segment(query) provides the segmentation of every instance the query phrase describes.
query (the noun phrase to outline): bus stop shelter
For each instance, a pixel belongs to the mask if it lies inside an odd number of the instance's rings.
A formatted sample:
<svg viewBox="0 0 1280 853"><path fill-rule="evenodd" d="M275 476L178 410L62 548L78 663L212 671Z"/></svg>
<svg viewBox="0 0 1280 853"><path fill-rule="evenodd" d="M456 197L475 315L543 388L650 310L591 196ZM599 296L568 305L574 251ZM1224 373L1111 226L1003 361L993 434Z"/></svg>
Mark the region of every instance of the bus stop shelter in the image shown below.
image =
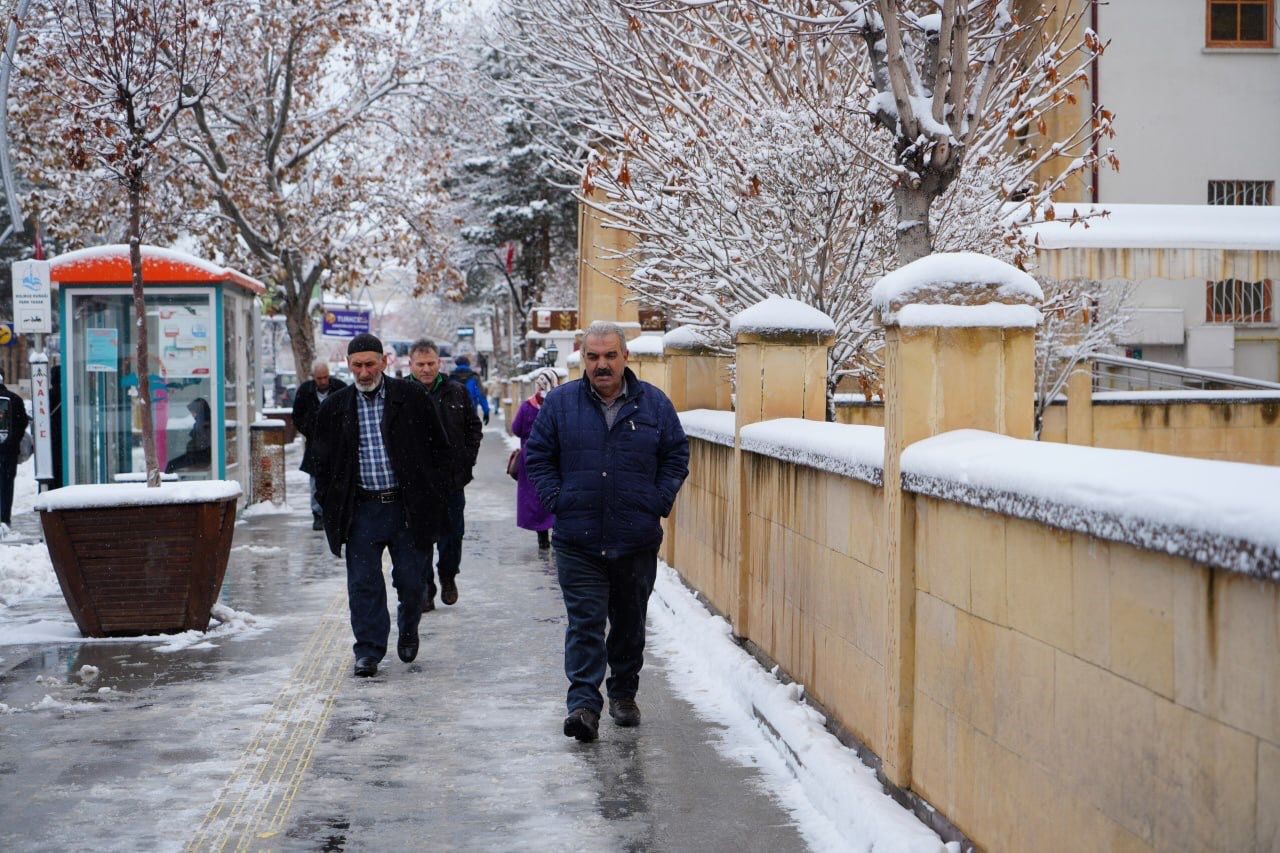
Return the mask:
<svg viewBox="0 0 1280 853"><path fill-rule="evenodd" d="M143 246L142 253L147 331L151 356L148 366L160 469L181 480L233 479L249 493L249 426L256 418L260 396L257 296L265 290L260 282L236 271L179 251ZM70 252L51 259L50 270L59 327L61 414L61 458L64 484L100 484L130 479L145 472L138 401L139 369L135 362L136 341L128 245L111 245Z"/></svg>

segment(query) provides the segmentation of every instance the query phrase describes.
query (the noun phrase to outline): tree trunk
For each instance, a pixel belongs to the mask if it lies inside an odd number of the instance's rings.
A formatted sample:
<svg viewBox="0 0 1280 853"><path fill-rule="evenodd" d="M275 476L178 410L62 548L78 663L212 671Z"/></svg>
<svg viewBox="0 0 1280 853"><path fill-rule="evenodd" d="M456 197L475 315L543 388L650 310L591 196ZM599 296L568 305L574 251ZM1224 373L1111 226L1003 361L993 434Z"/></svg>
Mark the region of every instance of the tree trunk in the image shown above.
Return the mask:
<svg viewBox="0 0 1280 853"><path fill-rule="evenodd" d="M902 184L894 188L894 196L898 211L897 240L897 261L899 267L931 254L931 235L929 227L929 214L933 196L926 187L914 188Z"/></svg>
<svg viewBox="0 0 1280 853"><path fill-rule="evenodd" d="M141 197L142 175L130 175L128 185L130 262L132 273L132 288L136 338L135 359L135 371L138 378L138 401L141 407L142 442L148 487L159 487L161 482L156 449L149 371L150 356L143 284L141 249Z"/></svg>
<svg viewBox="0 0 1280 853"><path fill-rule="evenodd" d="M299 384L311 378L312 365L316 359L314 328L309 318L309 298L304 300L284 300L283 308L291 346L295 361L295 370L298 377Z"/></svg>

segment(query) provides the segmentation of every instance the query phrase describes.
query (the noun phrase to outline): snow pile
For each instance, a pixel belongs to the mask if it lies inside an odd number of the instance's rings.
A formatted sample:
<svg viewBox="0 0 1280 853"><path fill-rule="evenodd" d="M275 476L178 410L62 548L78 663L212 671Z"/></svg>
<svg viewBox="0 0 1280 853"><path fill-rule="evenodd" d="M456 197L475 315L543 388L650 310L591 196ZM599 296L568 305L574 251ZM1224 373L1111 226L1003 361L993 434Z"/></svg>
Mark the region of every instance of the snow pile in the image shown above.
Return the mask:
<svg viewBox="0 0 1280 853"><path fill-rule="evenodd" d="M265 418L260 418L249 425L253 429L282 429L286 427L286 423L283 419Z"/></svg>
<svg viewBox="0 0 1280 853"><path fill-rule="evenodd" d="M237 498L243 493L237 481L212 480L163 483L159 488L150 488L143 484L73 485L43 493L34 503L34 509L41 511L69 509L196 503Z"/></svg>
<svg viewBox="0 0 1280 853"><path fill-rule="evenodd" d="M567 368L580 367L582 359L581 351L579 350L573 352L566 357L566 364Z"/></svg>
<svg viewBox="0 0 1280 853"><path fill-rule="evenodd" d="M96 263L103 260L117 260L128 265L129 261L130 248L127 244L111 244L90 247L62 254L51 259L51 271L71 270L77 267ZM141 255L144 262L151 260L164 261L175 265L184 266L217 277L225 277L229 271L225 268L209 261L176 249L168 249L144 244L141 248Z"/></svg>
<svg viewBox="0 0 1280 853"><path fill-rule="evenodd" d="M702 327L691 325L682 325L664 335L664 344L666 349L700 349L712 346L713 342L710 331Z"/></svg>
<svg viewBox="0 0 1280 853"><path fill-rule="evenodd" d="M903 486L909 490L1148 549L1191 558L1199 562L1280 582L1280 467L1204 460L1135 451L1114 450L1017 439L977 430L959 430L930 438L909 446L902 454Z"/></svg>
<svg viewBox="0 0 1280 853"><path fill-rule="evenodd" d="M1043 301L1043 291L1030 275L994 258L977 253L959 252L933 254L917 260L881 278L872 291L872 302L886 324L897 322L904 325L991 326L1024 326L1034 317L1033 326L1040 321L1035 306ZM922 310L904 311L908 305Z"/></svg>
<svg viewBox="0 0 1280 853"><path fill-rule="evenodd" d="M744 426L741 433L742 449L773 458L882 486L884 458L884 431L882 427L821 422L796 418L783 418Z"/></svg>
<svg viewBox="0 0 1280 853"><path fill-rule="evenodd" d="M135 640L157 639L164 642L155 650L164 653L172 653L185 650L211 648L216 647L212 640L227 639L239 641L259 634L274 626L274 620L257 616L246 611L238 611L219 602L213 606L208 630L204 632L194 630L172 635L150 637L128 638Z"/></svg>
<svg viewBox="0 0 1280 853"><path fill-rule="evenodd" d="M628 354L642 356L662 356L664 352L664 339L662 335L652 334L644 334L627 342Z"/></svg>
<svg viewBox="0 0 1280 853"><path fill-rule="evenodd" d="M732 447L735 443L736 420L734 412L703 409L697 409L678 413L683 430L687 436L718 444Z"/></svg>
<svg viewBox="0 0 1280 853"><path fill-rule="evenodd" d="M1116 204L1094 206L1080 203L1058 203L1053 206L1054 220L1028 226L1026 230L1037 247L1046 249L1103 248L1229 249L1252 251L1280 251L1280 206ZM1085 216L1094 217L1082 222L1077 219Z"/></svg>
<svg viewBox="0 0 1280 853"><path fill-rule="evenodd" d="M268 500L264 500L246 507L241 514L242 518L250 518L262 516L281 515L286 515L294 512L285 501L277 505Z"/></svg>
<svg viewBox="0 0 1280 853"><path fill-rule="evenodd" d="M826 730L823 716L804 703L802 685L784 685L734 642L728 622L709 613L683 585L674 571L663 563L659 572L649 616L653 629L649 645L666 660L673 688L706 718L725 726L722 750L745 766L759 766L811 845L820 850L958 851L958 846L944 845L940 838L884 792L873 771Z"/></svg>
<svg viewBox="0 0 1280 853"><path fill-rule="evenodd" d="M60 594L60 587L46 547L43 543L36 544L0 546L0 611L29 599Z"/></svg>
<svg viewBox="0 0 1280 853"><path fill-rule="evenodd" d="M816 308L797 300L771 295L761 302L736 314L730 322L730 331L735 334L741 332L770 333L797 331L807 332L835 333L835 324L831 318Z"/></svg>
<svg viewBox="0 0 1280 853"><path fill-rule="evenodd" d="M1168 389L1160 390L1093 392L1092 401L1096 404L1115 404L1136 402L1155 403L1188 403L1209 402L1232 403L1263 402L1280 402L1280 391L1252 390L1191 390Z"/></svg>

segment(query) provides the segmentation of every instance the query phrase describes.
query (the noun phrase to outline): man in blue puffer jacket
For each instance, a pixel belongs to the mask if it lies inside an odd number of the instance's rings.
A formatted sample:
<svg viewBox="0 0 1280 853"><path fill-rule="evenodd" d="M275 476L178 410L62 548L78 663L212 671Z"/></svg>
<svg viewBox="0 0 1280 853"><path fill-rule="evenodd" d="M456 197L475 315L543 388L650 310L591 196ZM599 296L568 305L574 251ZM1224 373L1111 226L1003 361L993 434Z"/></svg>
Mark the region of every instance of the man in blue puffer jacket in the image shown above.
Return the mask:
<svg viewBox="0 0 1280 853"><path fill-rule="evenodd" d="M615 324L593 323L585 332L582 349L584 378L558 387L546 397L525 448L525 467L543 505L556 516L553 539L559 580L568 616L565 646L565 669L570 683L563 734L584 742L596 740L603 703L599 688L608 665L610 673L606 687L611 718L620 726L638 726L641 714L635 700L643 658L647 602L655 583L657 550L662 538L660 518L667 515L688 472L688 443L671 401L655 386L641 381L626 367L627 351L624 332Z"/></svg>

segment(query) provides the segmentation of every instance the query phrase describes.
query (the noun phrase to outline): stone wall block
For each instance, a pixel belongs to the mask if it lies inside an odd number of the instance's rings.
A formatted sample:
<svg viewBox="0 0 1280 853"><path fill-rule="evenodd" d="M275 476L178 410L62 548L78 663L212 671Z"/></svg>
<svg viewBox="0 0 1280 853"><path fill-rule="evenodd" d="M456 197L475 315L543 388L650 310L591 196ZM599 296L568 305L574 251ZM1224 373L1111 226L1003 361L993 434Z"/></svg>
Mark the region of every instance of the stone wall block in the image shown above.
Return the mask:
<svg viewBox="0 0 1280 853"><path fill-rule="evenodd" d="M1006 525L1008 612L1009 623L1016 629L1061 649L1072 649L1074 617L1073 610L1072 550L1070 534L1024 520L1009 519Z"/></svg>

